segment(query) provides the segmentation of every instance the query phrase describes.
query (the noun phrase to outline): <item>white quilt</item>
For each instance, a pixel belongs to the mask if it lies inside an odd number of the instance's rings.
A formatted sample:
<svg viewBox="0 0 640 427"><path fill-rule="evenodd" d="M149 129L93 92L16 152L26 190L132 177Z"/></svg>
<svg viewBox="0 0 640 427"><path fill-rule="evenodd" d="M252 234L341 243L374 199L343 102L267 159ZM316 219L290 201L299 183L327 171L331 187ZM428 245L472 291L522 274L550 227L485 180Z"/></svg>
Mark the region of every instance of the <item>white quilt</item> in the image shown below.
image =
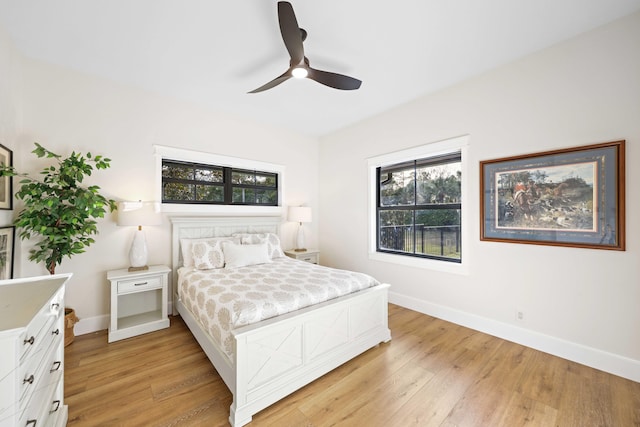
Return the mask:
<svg viewBox="0 0 640 427"><path fill-rule="evenodd" d="M231 358L234 351L234 341L230 333L233 329L322 302L380 284L375 279L366 274L329 268L285 257L275 259L270 263L232 269L221 268L205 270L183 267L179 269L178 288L179 295L184 304L194 315L205 331L218 342L225 353Z"/></svg>

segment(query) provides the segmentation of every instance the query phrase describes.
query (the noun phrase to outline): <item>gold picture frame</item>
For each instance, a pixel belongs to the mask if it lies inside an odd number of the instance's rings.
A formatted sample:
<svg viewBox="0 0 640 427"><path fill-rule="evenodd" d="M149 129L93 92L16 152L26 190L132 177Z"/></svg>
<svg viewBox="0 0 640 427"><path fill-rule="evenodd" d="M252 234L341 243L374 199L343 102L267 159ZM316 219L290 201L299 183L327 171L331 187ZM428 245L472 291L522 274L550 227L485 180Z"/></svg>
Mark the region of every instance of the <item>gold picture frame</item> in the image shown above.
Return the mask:
<svg viewBox="0 0 640 427"><path fill-rule="evenodd" d="M503 242L618 250L625 251L625 140L617 141L489 160L480 162L480 220L481 240Z"/></svg>

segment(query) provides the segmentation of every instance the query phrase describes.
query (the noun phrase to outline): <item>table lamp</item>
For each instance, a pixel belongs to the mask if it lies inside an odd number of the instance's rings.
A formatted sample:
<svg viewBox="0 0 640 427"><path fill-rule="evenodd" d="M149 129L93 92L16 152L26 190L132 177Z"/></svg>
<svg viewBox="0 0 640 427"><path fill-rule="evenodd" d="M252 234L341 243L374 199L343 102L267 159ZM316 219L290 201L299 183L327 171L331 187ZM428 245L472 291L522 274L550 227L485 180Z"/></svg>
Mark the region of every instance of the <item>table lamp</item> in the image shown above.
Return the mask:
<svg viewBox="0 0 640 427"><path fill-rule="evenodd" d="M148 251L145 236L141 226L154 226L161 225L162 221L158 204L154 202L146 202L138 201L136 202L120 202L118 205L118 215L117 224L120 226L137 226L129 253L130 264L129 271L136 271L147 270Z"/></svg>

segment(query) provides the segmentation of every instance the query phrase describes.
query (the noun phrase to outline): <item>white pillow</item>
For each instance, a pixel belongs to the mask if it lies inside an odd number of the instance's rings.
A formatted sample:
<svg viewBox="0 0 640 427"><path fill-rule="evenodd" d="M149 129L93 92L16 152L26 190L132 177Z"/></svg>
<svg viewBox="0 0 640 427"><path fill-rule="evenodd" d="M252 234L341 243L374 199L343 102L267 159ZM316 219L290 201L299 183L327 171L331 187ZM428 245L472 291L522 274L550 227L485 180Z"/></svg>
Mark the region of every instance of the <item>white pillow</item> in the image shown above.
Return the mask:
<svg viewBox="0 0 640 427"><path fill-rule="evenodd" d="M281 249L281 245L279 237L273 233L257 233L253 234L245 233L237 233L232 236L240 238L242 244L251 244L266 243L269 256L272 259L283 257L285 256L283 250Z"/></svg>
<svg viewBox="0 0 640 427"><path fill-rule="evenodd" d="M212 246L215 242L232 241L240 245L240 239L230 236L228 237L215 237L192 239L184 238L180 240L181 252L183 261L182 264L184 267L188 267L192 268L196 266L195 265L192 249L193 244L206 241L211 242ZM219 247L220 253L222 253L222 249ZM223 260L223 264L224 264L224 257ZM221 268L223 265L220 265Z"/></svg>
<svg viewBox="0 0 640 427"><path fill-rule="evenodd" d="M269 263L271 262L266 243L241 245L226 241L228 242L223 242L223 247L225 262L225 268L235 268L259 264Z"/></svg>

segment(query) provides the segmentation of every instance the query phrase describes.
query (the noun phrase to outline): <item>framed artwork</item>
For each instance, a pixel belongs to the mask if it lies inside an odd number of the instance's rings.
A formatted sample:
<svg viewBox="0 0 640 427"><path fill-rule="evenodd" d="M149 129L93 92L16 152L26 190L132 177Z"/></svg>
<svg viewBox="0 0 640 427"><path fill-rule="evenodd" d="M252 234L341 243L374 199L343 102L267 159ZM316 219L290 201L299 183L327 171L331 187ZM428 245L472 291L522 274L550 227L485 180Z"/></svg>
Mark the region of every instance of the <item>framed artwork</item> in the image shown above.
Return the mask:
<svg viewBox="0 0 640 427"><path fill-rule="evenodd" d="M490 160L480 162L481 240L492 241L616 250L625 250L625 140Z"/></svg>
<svg viewBox="0 0 640 427"><path fill-rule="evenodd" d="M9 227L0 227L0 280L9 279L13 278L14 243L15 235L15 227L9 225Z"/></svg>
<svg viewBox="0 0 640 427"><path fill-rule="evenodd" d="M13 181L12 177L0 176L0 209L11 210L13 202L13 190L12 185ZM13 166L12 159L12 151L0 144L0 165Z"/></svg>

